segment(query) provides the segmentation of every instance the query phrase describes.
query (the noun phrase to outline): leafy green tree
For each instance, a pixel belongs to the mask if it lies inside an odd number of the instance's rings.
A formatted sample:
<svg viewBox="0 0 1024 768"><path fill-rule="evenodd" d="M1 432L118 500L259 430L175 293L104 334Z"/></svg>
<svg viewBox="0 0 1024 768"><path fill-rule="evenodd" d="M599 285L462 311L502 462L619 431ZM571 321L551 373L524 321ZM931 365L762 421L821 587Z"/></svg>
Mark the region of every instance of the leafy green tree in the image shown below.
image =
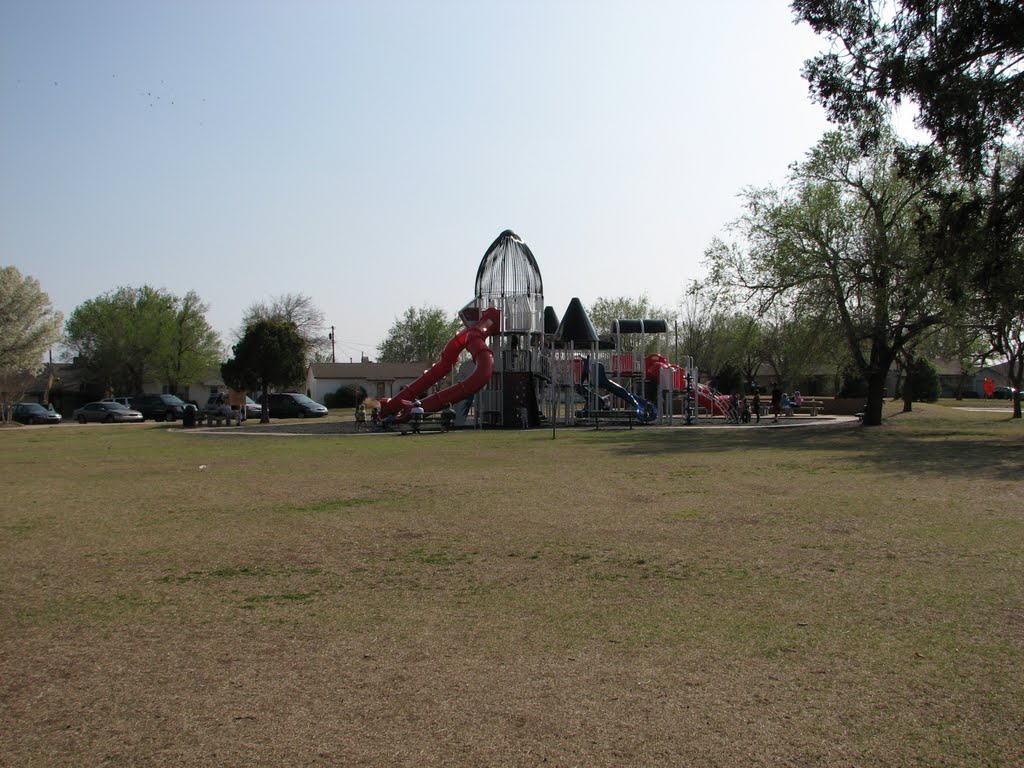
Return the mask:
<svg viewBox="0 0 1024 768"><path fill-rule="evenodd" d="M918 107L918 125L932 134L941 149L955 158L960 168L971 175L981 170L986 159L1008 135L1024 133L1024 19L1024 5L1016 0L792 0L796 16L830 41L830 50L805 62L804 74L814 95L827 109L834 123L858 126L879 136L891 108L908 100Z"/></svg>
<svg viewBox="0 0 1024 768"><path fill-rule="evenodd" d="M734 331L734 363L742 374L744 390L754 383L759 372L765 361L764 344L764 332L763 323L751 315L744 313L737 313L733 315Z"/></svg>
<svg viewBox="0 0 1024 768"><path fill-rule="evenodd" d="M939 205L935 213L934 242L956 268L947 272L947 292L980 298L989 316L997 318L992 341L1010 358L1014 347L1013 321L1024 295L1016 279L1021 270L1016 258L1024 232L1024 163L1020 162L1020 142L1024 131L1024 5L1018 0L793 0L795 15L829 40L830 50L806 62L804 72L813 92L833 120L856 130L862 147L874 146L885 133L885 123L893 107L909 101L917 107L917 125L932 135L934 144L902 152L904 174L935 183L950 160L966 182L982 182L949 192L932 191Z"/></svg>
<svg viewBox="0 0 1024 768"><path fill-rule="evenodd" d="M993 319L987 329L993 352L1006 360L1008 368L1008 376L1012 385L1020 392L1024 377L1024 306L1018 305L1016 311L1012 311L1008 308L1005 313ZM1015 398L1013 402L1013 418L1018 419L1022 418L1021 401Z"/></svg>
<svg viewBox="0 0 1024 768"><path fill-rule="evenodd" d="M189 291L183 298L175 300L173 323L170 329L168 342L156 357L156 368L171 391L177 391L180 386L187 386L201 378L205 373L216 366L222 358L223 350L218 334L211 328L205 317L209 308L194 291Z"/></svg>
<svg viewBox="0 0 1024 768"><path fill-rule="evenodd" d="M715 375L714 379L716 388L723 393L739 393L744 389L743 374L739 367L730 360L725 361Z"/></svg>
<svg viewBox="0 0 1024 768"><path fill-rule="evenodd" d="M0 382L0 401L5 422L9 420L11 410L7 407L23 395L27 381L42 368L44 351L60 340L60 330L63 320L62 315L54 310L46 293L41 290L39 283L35 278L21 275L18 269L12 266L0 268Z"/></svg>
<svg viewBox="0 0 1024 768"><path fill-rule="evenodd" d="M193 291L181 299L163 290L145 285L139 288L123 287L81 304L72 313L65 327L65 342L77 355L85 368L87 381L100 391L140 393L146 383L156 380L172 389L200 378L219 360L222 353L219 339L205 319L206 306Z"/></svg>
<svg viewBox="0 0 1024 768"><path fill-rule="evenodd" d="M938 252L925 247L920 227L927 223L927 187L899 173L896 156L897 142L890 134L866 157L851 132L828 133L803 162L794 166L786 193L771 188L746 192L746 215L734 226L741 242L715 242L707 251L712 283L744 291L760 314L772 306L788 302L830 327L839 327L854 365L867 383L868 399L864 425L880 425L886 376L898 353L931 328L944 322L951 313L945 290L948 266Z"/></svg>
<svg viewBox="0 0 1024 768"><path fill-rule="evenodd" d="M221 372L224 382L231 388L262 392L264 405L268 402L268 395L271 388L292 386L304 377L307 365L307 350L306 343L293 323L278 319L256 320L245 330L241 338L233 347L233 356L222 364ZM264 407L260 423L268 423L270 419L269 408Z"/></svg>
<svg viewBox="0 0 1024 768"><path fill-rule="evenodd" d="M272 298L266 302L256 302L249 306L243 315L242 326L239 337L252 325L259 320L277 319L293 324L307 346L308 362L331 362L331 338L326 331L326 317L323 311L313 302L312 298L303 294L286 293Z"/></svg>
<svg viewBox="0 0 1024 768"><path fill-rule="evenodd" d="M599 334L610 334L612 322L618 319L650 319L667 320L670 327L675 319L675 314L665 308L653 304L645 293L636 298L620 296L616 297L598 297L591 306L587 308L588 315Z"/></svg>
<svg viewBox="0 0 1024 768"><path fill-rule="evenodd" d="M1024 384L1024 198L1015 209L1008 206L1009 195L1002 192L1004 174L1020 181L1024 176L1024 145L1019 144L1003 151L995 160L988 184L990 205L987 209L989 223L983 232L981 256L977 261L979 270L973 283L977 325L982 329L989 341L992 357L1006 361L1011 385L1020 390ZM1013 417L1019 420L1022 416L1020 400L1013 399Z"/></svg>
<svg viewBox="0 0 1024 768"><path fill-rule="evenodd" d="M919 347L921 354L932 359L954 362L958 368L958 380L954 395L957 400L961 400L968 380L977 374L991 353L991 346L986 337L982 328L969 317L954 318L950 323L937 329L935 333L924 339Z"/></svg>
<svg viewBox="0 0 1024 768"><path fill-rule="evenodd" d="M919 356L914 358L909 368L907 380L905 385L906 391L904 397L917 402L937 402L940 392L940 386L938 373L934 365L927 359Z"/></svg>
<svg viewBox="0 0 1024 768"><path fill-rule="evenodd" d="M689 286L679 306L676 343L677 357L690 357L697 368L707 377L717 376L722 365L729 360L729 351L723 344L723 320L724 312L721 308L723 302L717 293L705 290L705 286L694 283Z"/></svg>
<svg viewBox="0 0 1024 768"><path fill-rule="evenodd" d="M761 338L761 352L766 362L774 369L776 379L783 388L791 392L798 386L798 382L809 374L815 367L831 360L831 350L836 342L836 337L827 321L820 316L804 313L795 307L782 305L774 308L764 317Z"/></svg>
<svg viewBox="0 0 1024 768"><path fill-rule="evenodd" d="M378 347L378 361L383 362L431 362L437 360L447 343L463 326L460 320L451 318L442 308L431 306L425 306L421 308L407 308L401 318L396 319L384 341Z"/></svg>

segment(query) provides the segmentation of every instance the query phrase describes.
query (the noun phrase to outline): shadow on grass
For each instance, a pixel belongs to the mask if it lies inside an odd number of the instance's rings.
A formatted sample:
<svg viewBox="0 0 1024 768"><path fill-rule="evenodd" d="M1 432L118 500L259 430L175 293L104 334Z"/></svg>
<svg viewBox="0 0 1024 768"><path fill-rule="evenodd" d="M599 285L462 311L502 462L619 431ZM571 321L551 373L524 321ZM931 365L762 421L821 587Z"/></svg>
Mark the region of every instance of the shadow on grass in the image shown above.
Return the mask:
<svg viewBox="0 0 1024 768"><path fill-rule="evenodd" d="M798 429L670 430L601 433L601 439L616 453L632 456L675 454L682 456L697 454L733 454L751 451L777 450L780 454L805 451L825 454L828 461L842 460L842 454L849 454L849 459L878 471L915 475L956 475L995 480L1020 480L1024 466L1024 447L1019 436L980 426L966 424L961 428L948 428L949 424L909 424L897 417L878 429L855 426Z"/></svg>

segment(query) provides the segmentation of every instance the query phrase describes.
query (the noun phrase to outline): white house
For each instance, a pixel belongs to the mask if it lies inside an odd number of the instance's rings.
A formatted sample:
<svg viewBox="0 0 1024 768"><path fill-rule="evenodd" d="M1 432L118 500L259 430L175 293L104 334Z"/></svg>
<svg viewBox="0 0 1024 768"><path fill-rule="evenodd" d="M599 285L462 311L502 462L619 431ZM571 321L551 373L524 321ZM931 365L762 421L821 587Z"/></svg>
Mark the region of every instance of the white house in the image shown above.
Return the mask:
<svg viewBox="0 0 1024 768"><path fill-rule="evenodd" d="M324 402L324 396L335 392L345 385L362 386L370 397L377 399L394 396L403 388L418 378L430 367L429 363L416 362L412 363L378 363L365 361L356 363L312 363L307 370L306 390L309 396L317 402Z"/></svg>

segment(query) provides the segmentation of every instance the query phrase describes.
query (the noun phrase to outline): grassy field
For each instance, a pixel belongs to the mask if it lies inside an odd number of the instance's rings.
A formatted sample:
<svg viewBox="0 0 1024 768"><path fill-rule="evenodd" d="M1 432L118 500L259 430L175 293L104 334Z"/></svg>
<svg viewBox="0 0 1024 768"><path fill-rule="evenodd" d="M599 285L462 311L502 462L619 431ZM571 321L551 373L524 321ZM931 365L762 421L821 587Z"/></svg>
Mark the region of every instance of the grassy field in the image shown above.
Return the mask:
<svg viewBox="0 0 1024 768"><path fill-rule="evenodd" d="M1005 416L917 405L880 428L586 431L466 432L452 434L266 437L226 429L213 435L170 431L164 425L27 428L0 431L5 491L0 513L0 766L1007 766L1024 764L1024 425Z"/></svg>

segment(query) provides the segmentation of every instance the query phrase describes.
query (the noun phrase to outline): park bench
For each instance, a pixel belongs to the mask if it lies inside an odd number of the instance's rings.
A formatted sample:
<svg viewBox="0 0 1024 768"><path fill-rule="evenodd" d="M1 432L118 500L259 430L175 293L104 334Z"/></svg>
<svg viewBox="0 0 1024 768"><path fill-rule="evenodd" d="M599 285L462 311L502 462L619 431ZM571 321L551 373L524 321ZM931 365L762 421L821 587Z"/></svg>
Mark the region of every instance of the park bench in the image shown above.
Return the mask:
<svg viewBox="0 0 1024 768"><path fill-rule="evenodd" d="M790 405L791 414L802 413L808 413L811 417L816 417L819 411L823 411L825 404L821 401L809 399L805 399L800 406ZM762 418L771 415L771 404L770 400L762 400L760 404L760 414ZM781 415L785 416L788 415L784 409Z"/></svg>
<svg viewBox="0 0 1024 768"><path fill-rule="evenodd" d="M801 412L809 413L812 417L816 417L819 411L824 411L824 402L805 399L800 406L793 406L792 409L794 413Z"/></svg>
<svg viewBox="0 0 1024 768"><path fill-rule="evenodd" d="M238 415L229 416L218 411L206 411L201 417L205 417L207 426L217 426L219 427L223 425L230 426L234 423L238 424ZM232 412L236 414L237 412Z"/></svg>

